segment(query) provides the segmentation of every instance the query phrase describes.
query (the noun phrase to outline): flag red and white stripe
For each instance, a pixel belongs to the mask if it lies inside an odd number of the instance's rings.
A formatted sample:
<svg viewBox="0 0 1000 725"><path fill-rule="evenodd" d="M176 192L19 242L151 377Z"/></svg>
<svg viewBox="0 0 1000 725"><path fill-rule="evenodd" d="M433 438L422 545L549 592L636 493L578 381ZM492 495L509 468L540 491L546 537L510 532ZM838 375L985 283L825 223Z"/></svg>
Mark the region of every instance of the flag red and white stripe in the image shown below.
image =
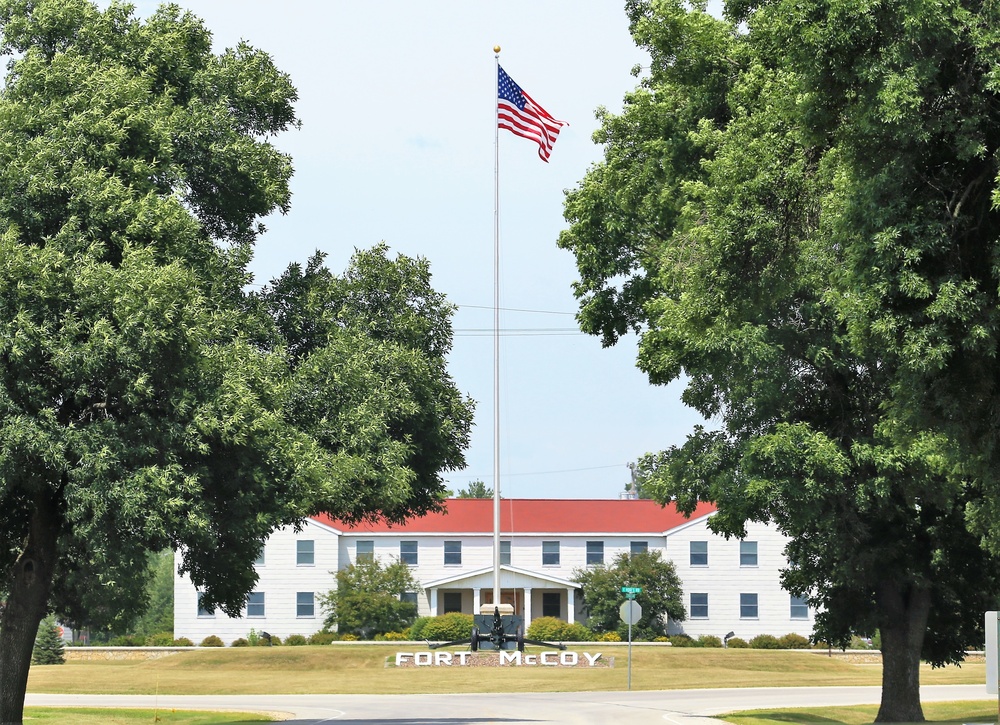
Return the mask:
<svg viewBox="0 0 1000 725"><path fill-rule="evenodd" d="M520 88L502 68L498 66L498 84L497 123L499 128L508 130L516 135L536 142L539 147L539 157L547 162L562 126L569 124L565 121L557 120Z"/></svg>

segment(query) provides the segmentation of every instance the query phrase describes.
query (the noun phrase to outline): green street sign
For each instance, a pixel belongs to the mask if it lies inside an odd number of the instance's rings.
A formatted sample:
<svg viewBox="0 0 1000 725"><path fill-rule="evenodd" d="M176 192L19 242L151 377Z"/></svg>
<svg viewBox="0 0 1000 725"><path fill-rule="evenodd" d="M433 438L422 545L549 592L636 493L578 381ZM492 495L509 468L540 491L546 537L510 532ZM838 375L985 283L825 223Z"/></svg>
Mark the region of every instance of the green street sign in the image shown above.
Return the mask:
<svg viewBox="0 0 1000 725"><path fill-rule="evenodd" d="M628 594L633 594L642 593L642 589L639 587L621 587L621 592Z"/></svg>

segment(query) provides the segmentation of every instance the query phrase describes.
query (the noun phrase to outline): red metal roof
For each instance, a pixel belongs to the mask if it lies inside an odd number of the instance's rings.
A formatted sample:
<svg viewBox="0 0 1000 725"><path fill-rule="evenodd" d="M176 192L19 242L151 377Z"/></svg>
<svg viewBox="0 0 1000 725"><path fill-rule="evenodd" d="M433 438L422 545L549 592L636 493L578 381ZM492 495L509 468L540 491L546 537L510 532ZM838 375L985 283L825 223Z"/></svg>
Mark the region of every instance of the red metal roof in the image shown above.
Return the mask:
<svg viewBox="0 0 1000 725"><path fill-rule="evenodd" d="M575 533L662 533L715 511L715 505L701 503L689 519L670 505L665 507L648 500L542 499L501 499L501 532L570 534ZM318 521L346 533L491 533L493 529L493 499L448 499L445 503L446 511L409 520L406 524L392 526L381 522L350 525L324 515L313 517Z"/></svg>

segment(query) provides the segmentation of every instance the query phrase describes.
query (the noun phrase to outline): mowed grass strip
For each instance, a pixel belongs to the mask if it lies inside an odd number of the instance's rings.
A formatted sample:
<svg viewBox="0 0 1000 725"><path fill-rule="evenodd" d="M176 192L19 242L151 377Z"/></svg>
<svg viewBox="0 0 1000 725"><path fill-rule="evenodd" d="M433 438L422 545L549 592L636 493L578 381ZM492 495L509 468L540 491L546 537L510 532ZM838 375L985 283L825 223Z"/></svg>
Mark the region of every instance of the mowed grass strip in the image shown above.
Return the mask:
<svg viewBox="0 0 1000 725"><path fill-rule="evenodd" d="M255 715L244 713L168 710L129 709L79 708L53 708L25 707L24 721L40 725L46 723L65 725L69 723L76 725L132 725L154 723L162 723L166 725L249 725L253 723L276 722L275 718L265 715Z"/></svg>
<svg viewBox="0 0 1000 725"><path fill-rule="evenodd" d="M615 668L566 668L535 666L473 667L394 667L396 648L363 645L261 648L224 648L180 653L157 660L69 662L63 665L32 666L28 686L29 692L88 694L333 694L603 691L625 690L627 686L627 648L601 648L597 643L573 649L615 658ZM686 689L736 687L878 685L882 682L880 664L857 664L816 653L777 651L642 647L633 649L632 689ZM937 669L922 668L921 676L923 684L977 684L985 681L985 665L979 662ZM397 651L414 651L404 644Z"/></svg>
<svg viewBox="0 0 1000 725"><path fill-rule="evenodd" d="M786 725L790 723L804 725L865 725L873 722L878 710L876 705L860 706L763 710L737 712L724 715L719 718L736 725ZM933 723L994 723L997 718L997 708L995 703L968 701L958 702L924 703L923 709L926 720L925 725Z"/></svg>

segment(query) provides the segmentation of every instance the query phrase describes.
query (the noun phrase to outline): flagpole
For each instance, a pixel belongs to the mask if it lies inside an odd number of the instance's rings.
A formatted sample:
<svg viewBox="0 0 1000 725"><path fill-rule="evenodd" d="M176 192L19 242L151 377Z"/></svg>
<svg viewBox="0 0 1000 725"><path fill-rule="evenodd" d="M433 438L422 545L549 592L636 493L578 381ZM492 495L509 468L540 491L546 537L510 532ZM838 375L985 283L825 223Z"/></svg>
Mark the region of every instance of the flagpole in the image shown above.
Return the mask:
<svg viewBox="0 0 1000 725"><path fill-rule="evenodd" d="M500 311L500 245L499 222L499 60L500 46L494 47L495 57L495 91L494 95L495 111L494 126L495 138L494 193L494 325L493 333L494 351L494 498L493 504L494 542L494 568L493 599L494 607L500 606L500 436L500 337L499 333Z"/></svg>

